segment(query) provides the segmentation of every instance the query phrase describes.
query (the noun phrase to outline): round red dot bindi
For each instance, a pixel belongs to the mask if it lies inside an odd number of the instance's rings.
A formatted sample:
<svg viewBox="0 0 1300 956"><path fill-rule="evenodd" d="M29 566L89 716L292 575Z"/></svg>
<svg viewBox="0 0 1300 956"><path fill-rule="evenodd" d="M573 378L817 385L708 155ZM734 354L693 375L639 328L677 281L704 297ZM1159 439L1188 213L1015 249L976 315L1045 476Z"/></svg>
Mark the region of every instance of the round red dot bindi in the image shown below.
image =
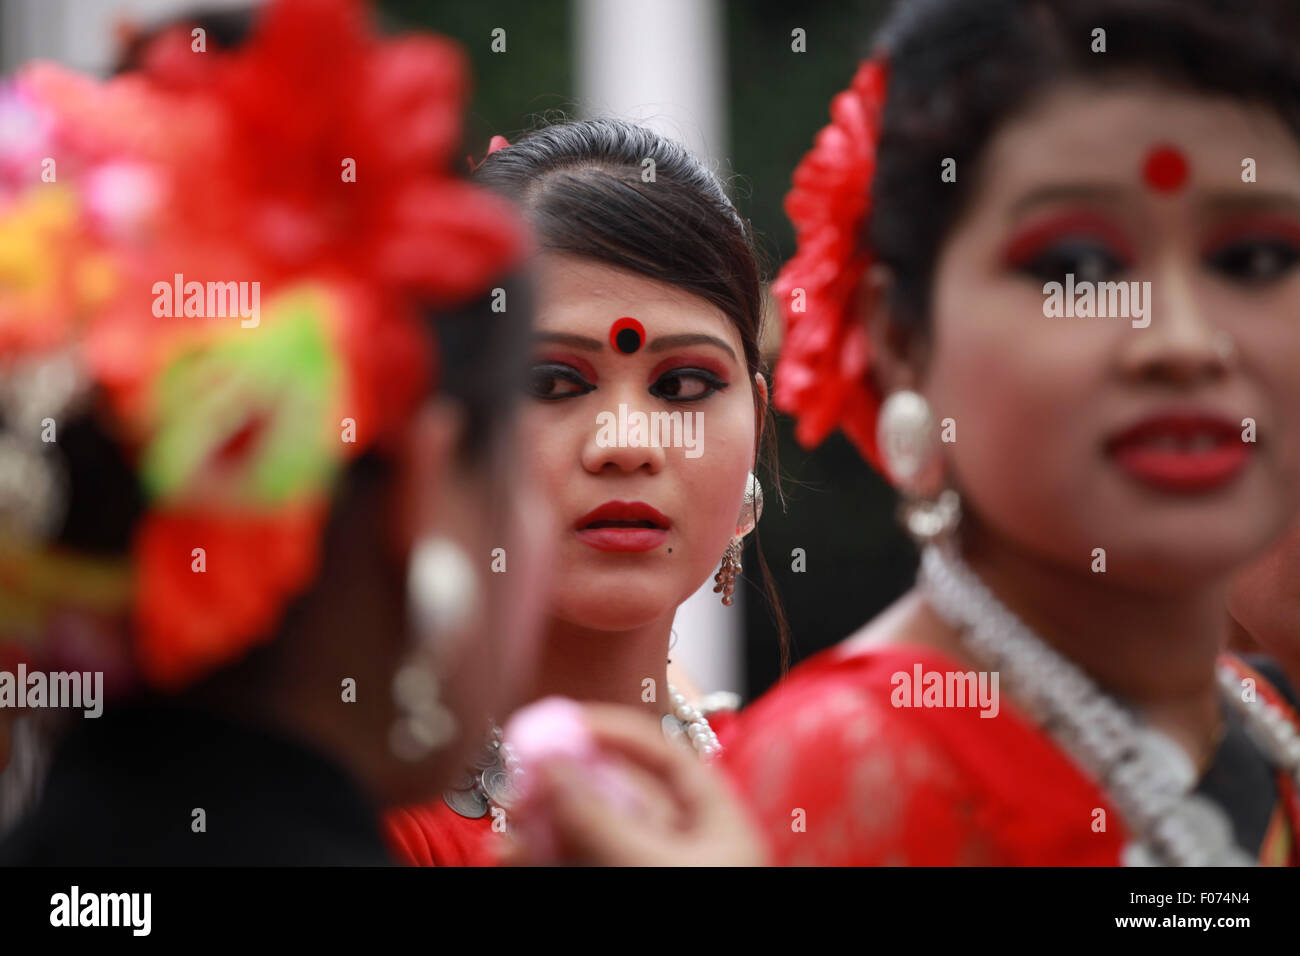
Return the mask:
<svg viewBox="0 0 1300 956"><path fill-rule="evenodd" d="M621 353L630 355L638 351L645 341L645 329L639 321L631 317L623 317L616 320L610 327L609 340L612 348Z"/></svg>
<svg viewBox="0 0 1300 956"><path fill-rule="evenodd" d="M1182 151L1173 146L1160 146L1152 150L1145 161L1143 176L1145 181L1150 188L1159 192L1171 193L1180 190L1186 183L1189 172L1188 162Z"/></svg>

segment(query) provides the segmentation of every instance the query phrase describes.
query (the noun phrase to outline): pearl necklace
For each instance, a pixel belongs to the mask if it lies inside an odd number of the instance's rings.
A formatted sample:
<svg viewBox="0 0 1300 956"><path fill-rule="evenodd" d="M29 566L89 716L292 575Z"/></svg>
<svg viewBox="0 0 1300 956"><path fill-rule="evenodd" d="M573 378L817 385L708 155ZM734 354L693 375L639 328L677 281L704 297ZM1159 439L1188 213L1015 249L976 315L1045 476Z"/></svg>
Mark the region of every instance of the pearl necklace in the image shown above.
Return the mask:
<svg viewBox="0 0 1300 956"><path fill-rule="evenodd" d="M721 752L721 746L716 735L704 714L689 703L676 687L670 684L669 689L673 712L663 716L661 723L665 737L670 740L680 739L683 735L688 738L699 757L707 762Z"/></svg>
<svg viewBox="0 0 1300 956"><path fill-rule="evenodd" d="M1121 855L1124 865L1254 865L1255 859L1236 845L1229 818L1217 804L1193 792L1197 771L1180 747L1101 691L1083 671L1037 636L978 579L953 549L930 545L923 550L919 581L931 605L942 618L958 630L963 647L980 666L998 671L1023 709L1108 792L1134 836ZM1300 733L1282 710L1258 697L1244 701L1239 676L1230 667L1219 666L1215 673L1225 700L1244 717L1249 734L1274 763L1300 783Z"/></svg>
<svg viewBox="0 0 1300 956"><path fill-rule="evenodd" d="M500 727L494 724L487 745L471 767L464 772L456 785L443 791L444 802L456 813L467 818L476 819L492 814L494 818L509 810L516 798L520 766ZM702 760L710 761L721 752L721 745L706 717L688 702L675 686L669 684L669 691L673 712L662 717L661 724L666 740L687 739Z"/></svg>

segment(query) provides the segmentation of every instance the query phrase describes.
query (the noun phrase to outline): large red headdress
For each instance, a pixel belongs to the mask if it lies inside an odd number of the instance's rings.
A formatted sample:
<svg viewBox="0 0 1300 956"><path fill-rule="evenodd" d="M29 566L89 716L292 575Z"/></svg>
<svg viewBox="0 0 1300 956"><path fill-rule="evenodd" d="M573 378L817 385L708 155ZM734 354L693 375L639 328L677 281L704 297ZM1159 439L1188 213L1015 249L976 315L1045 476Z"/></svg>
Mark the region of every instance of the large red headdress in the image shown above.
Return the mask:
<svg viewBox="0 0 1300 956"><path fill-rule="evenodd" d="M79 657L105 614L120 599L132 621L124 669L162 687L180 686L270 637L285 606L312 581L334 477L348 459L392 436L430 385L436 363L421 311L480 293L522 256L523 228L502 201L451 176L467 85L465 57L453 43L432 35L379 39L370 32L361 0L272 0L247 44L232 52L202 50L187 27L160 35L136 73L102 84L52 66L30 66L0 94L0 384L18 397L1 411L0 472L47 477L51 495L32 497L52 518L0 529L0 660ZM57 522L58 464L37 436L44 419L62 427L76 397L94 393L97 414L135 469L146 503L128 561L115 566L55 547L47 533ZM85 387L53 388L52 367Z"/></svg>
<svg viewBox="0 0 1300 956"><path fill-rule="evenodd" d="M835 427L841 427L868 461L878 466L875 430L880 401L868 378L870 353L866 327L855 306L858 287L873 259L861 236L872 207L870 193L888 70L882 59L863 62L849 88L831 101L831 124L819 131L813 148L796 168L785 208L796 229L797 250L771 287L784 319L785 331L775 377L775 406L796 416L796 437L806 448L819 444Z"/></svg>

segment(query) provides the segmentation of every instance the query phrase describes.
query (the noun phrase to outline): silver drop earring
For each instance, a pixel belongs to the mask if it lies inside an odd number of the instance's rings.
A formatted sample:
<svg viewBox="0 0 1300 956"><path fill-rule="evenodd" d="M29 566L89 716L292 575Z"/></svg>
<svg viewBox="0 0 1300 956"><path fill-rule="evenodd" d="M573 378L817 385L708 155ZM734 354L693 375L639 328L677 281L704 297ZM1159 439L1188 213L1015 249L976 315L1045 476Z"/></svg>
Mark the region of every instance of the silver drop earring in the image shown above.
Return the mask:
<svg viewBox="0 0 1300 956"><path fill-rule="evenodd" d="M420 761L452 739L459 729L454 713L443 703L438 661L455 644L479 605L478 578L464 550L450 538L430 537L419 540L408 563L407 595L411 622L417 636L417 647L393 676L392 693L398 717L390 729L389 746L395 755L409 762Z"/></svg>
<svg viewBox="0 0 1300 956"><path fill-rule="evenodd" d="M719 570L715 576L714 593L722 593L722 605L730 607L734 602L735 580L743 569L741 559L743 552L745 536L752 532L761 516L763 508L763 496L761 486L755 475L751 471L748 475L744 500L739 514L735 531L724 554Z"/></svg>
<svg viewBox="0 0 1300 956"><path fill-rule="evenodd" d="M447 636L459 634L478 605L478 577L468 557L459 544L447 537L429 536L417 542L408 563L407 591L412 620L422 643L432 636L445 646Z"/></svg>
<svg viewBox="0 0 1300 956"><path fill-rule="evenodd" d="M455 716L440 699L441 683L433 667L429 664L411 660L402 665L394 675L392 687L393 699L399 716L390 728L389 745L394 755L409 762L418 762L448 742L455 736L458 726Z"/></svg>
<svg viewBox="0 0 1300 956"><path fill-rule="evenodd" d="M890 395L882 405L877 422L877 442L883 465L888 477L904 496L901 514L903 525L916 541L924 545L952 534L960 520L960 500L955 490L945 487L942 453L936 425L928 401L916 391L902 390Z"/></svg>

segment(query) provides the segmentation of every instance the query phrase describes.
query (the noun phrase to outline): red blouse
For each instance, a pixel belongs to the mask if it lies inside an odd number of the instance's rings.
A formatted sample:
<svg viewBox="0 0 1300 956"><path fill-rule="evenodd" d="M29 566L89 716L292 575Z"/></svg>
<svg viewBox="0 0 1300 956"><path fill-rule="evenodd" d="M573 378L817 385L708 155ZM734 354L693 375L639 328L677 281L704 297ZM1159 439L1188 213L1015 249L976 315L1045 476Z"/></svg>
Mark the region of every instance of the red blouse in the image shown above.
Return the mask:
<svg viewBox="0 0 1300 956"><path fill-rule="evenodd" d="M391 852L400 863L417 866L493 866L498 864L498 844L503 835L493 831L491 814L474 820L457 814L439 797L436 802L420 806L392 810L385 816L384 829Z"/></svg>
<svg viewBox="0 0 1300 956"><path fill-rule="evenodd" d="M478 819L463 817L451 809L440 796L430 804L392 810L385 815L384 830L390 850L400 863L417 866L498 866L504 835L493 828L493 819L490 813ZM734 712L718 711L708 714L708 720L719 737L729 733L738 716Z"/></svg>
<svg viewBox="0 0 1300 956"><path fill-rule="evenodd" d="M1003 694L997 716L981 717L979 708L893 706L898 672L965 672L971 669L933 648L896 646L863 651L837 647L812 657L743 714L724 743L724 764L747 797L766 836L774 863L793 865L1117 865L1126 839L1125 826L1101 789ZM1266 840L1263 862L1295 862L1295 835L1300 817L1294 787L1279 775L1280 806L1275 839ZM1286 706L1282 696L1254 673L1262 698Z"/></svg>

